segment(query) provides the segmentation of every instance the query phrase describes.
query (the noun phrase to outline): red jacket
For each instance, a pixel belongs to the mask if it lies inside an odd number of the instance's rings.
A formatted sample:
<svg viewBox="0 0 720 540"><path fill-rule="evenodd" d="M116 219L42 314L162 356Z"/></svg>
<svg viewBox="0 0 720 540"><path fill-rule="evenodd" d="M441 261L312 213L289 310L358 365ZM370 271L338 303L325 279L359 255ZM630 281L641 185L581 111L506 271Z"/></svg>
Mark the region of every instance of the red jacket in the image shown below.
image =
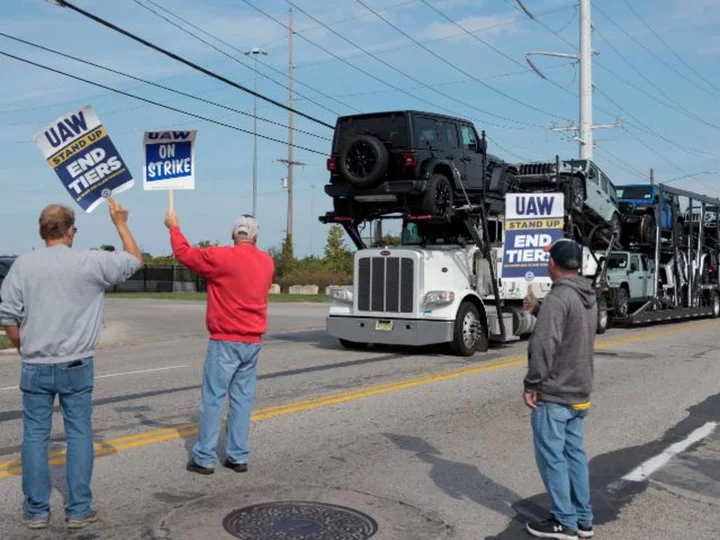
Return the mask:
<svg viewBox="0 0 720 540"><path fill-rule="evenodd" d="M262 341L262 336L267 330L267 314L268 296L274 272L274 261L270 256L253 245L244 245L225 247L193 248L177 226L171 230L171 244L175 258L185 266L206 278L208 285L206 324L212 340L256 343Z"/></svg>

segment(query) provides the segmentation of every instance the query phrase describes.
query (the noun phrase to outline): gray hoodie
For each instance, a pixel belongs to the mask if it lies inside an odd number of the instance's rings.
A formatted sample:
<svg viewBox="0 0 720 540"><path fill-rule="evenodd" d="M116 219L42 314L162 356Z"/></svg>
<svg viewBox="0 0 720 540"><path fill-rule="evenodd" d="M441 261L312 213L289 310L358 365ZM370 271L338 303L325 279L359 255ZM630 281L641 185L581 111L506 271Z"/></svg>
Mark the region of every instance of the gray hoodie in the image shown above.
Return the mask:
<svg viewBox="0 0 720 540"><path fill-rule="evenodd" d="M526 390L537 391L539 400L569 405L589 402L593 384L593 356L597 322L596 294L589 280L578 276L556 280L539 310L536 325L528 346L529 368L523 384Z"/></svg>

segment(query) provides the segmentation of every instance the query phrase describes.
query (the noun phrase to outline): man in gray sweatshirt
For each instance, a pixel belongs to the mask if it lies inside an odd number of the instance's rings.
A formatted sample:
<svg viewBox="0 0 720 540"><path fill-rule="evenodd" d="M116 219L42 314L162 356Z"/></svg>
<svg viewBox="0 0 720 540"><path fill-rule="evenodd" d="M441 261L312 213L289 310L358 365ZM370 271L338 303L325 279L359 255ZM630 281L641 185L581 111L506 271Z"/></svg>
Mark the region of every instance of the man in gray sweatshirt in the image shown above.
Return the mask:
<svg viewBox="0 0 720 540"><path fill-rule="evenodd" d="M593 354L597 320L596 295L590 281L578 275L582 262L582 248L572 240L562 239L547 248L550 255L548 267L553 284L550 292L539 307L534 298L525 298L525 307L537 314L537 322L528 346L529 367L524 383L523 401L532 411L531 420L537 465L551 502L550 519L527 525L527 530L536 537L564 540L593 537L588 465L584 447L584 421L590 406L590 396L593 384Z"/></svg>
<svg viewBox="0 0 720 540"><path fill-rule="evenodd" d="M39 232L47 247L19 256L13 264L0 290L0 324L21 355L22 363L20 386L23 402L22 481L24 497L24 522L30 529L43 529L49 526L51 485L48 461L48 450L54 402L57 394L63 416L67 443L66 472L67 487L65 510L68 528L80 529L97 520L96 512L91 509L92 494L90 487L94 456L91 420L94 373L93 360L100 336L104 295L107 288L128 278L141 267L142 256L127 224L128 212L110 198L109 205L111 218L122 241L124 253L71 249L77 231L73 209L52 204L42 211L39 221Z"/></svg>

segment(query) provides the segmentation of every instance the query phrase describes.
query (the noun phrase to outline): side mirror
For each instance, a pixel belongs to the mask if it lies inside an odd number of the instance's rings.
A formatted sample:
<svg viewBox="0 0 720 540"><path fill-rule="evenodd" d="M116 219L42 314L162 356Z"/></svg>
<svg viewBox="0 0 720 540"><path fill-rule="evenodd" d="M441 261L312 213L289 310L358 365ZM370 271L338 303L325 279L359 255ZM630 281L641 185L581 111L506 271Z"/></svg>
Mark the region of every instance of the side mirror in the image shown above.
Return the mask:
<svg viewBox="0 0 720 540"><path fill-rule="evenodd" d="M478 153L483 154L487 153L487 140L485 139L480 139L477 144L477 149Z"/></svg>

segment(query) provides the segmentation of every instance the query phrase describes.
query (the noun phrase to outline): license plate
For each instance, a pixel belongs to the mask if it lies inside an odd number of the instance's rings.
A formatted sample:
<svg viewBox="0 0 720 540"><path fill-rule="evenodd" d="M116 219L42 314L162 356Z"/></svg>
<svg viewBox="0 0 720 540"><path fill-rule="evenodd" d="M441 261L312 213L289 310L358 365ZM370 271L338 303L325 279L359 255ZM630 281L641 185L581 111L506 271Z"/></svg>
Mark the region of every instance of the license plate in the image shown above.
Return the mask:
<svg viewBox="0 0 720 540"><path fill-rule="evenodd" d="M375 327L376 331L381 331L388 332L392 331L393 327L393 321L383 320L378 320Z"/></svg>

